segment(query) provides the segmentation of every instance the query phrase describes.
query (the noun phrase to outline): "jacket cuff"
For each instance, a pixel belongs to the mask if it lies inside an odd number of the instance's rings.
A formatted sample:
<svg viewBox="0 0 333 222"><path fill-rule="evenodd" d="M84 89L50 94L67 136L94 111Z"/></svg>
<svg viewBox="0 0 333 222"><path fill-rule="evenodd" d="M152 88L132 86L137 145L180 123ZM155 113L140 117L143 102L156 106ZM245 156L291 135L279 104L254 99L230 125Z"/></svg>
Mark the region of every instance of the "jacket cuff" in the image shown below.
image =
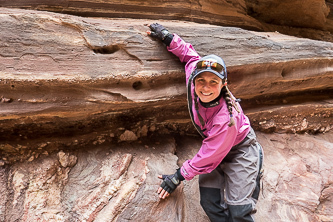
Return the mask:
<svg viewBox="0 0 333 222"><path fill-rule="evenodd" d="M182 167L181 168L181 173L186 180L192 180L196 174L191 170L191 166L189 164L189 160L188 160L184 162Z"/></svg>
<svg viewBox="0 0 333 222"><path fill-rule="evenodd" d="M181 181L185 180L185 179L182 175L180 171L180 168L178 168L176 172L178 178L180 182Z"/></svg>
<svg viewBox="0 0 333 222"><path fill-rule="evenodd" d="M164 38L163 42L166 46L170 46L170 42L171 43L174 36L175 35L168 33L170 34L166 34L168 35Z"/></svg>

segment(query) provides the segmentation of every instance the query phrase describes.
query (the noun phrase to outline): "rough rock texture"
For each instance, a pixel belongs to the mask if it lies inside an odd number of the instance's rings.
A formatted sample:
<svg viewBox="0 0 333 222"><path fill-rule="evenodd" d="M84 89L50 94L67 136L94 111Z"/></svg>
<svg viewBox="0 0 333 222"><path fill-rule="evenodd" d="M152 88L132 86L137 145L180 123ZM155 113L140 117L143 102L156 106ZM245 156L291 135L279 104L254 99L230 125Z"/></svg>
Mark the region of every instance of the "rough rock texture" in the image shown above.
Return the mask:
<svg viewBox="0 0 333 222"><path fill-rule="evenodd" d="M176 142L172 137L160 138L155 142L151 140L140 143L111 145L85 148L67 153L61 151L57 154L47 155L29 163L20 163L12 165L8 176L8 185L1 180L1 188L6 186L10 193L3 196L8 198L6 207L0 215L7 221L21 220L26 221L114 221L183 221L186 216L183 212L187 211L182 192L182 186L174 193L180 196L175 195L167 201L158 199L156 192L160 181L155 176L163 172L170 173L177 167L177 158L174 154ZM197 205L189 209L192 213L200 211L194 215L188 215L189 219L196 215L203 218L202 213ZM169 209L168 214L163 213Z"/></svg>
<svg viewBox="0 0 333 222"><path fill-rule="evenodd" d="M197 180L186 182L167 200L159 200L155 192L159 186L158 173L172 173L186 159L191 158L200 146L200 139L194 129L188 115L183 65L158 42L147 37L145 24L150 24L153 20L87 18L28 10L0 8L0 193L0 221L201 221L209 221L199 206ZM177 21L159 21L171 31L178 33L195 47L200 54L214 53L223 56L228 66L230 88L234 95L242 99L242 106L249 117L265 150L265 165L264 190L259 203L256 217L258 221L333 221L332 190L332 117L332 91L333 43L296 38L273 32L255 32L236 28Z"/></svg>
<svg viewBox="0 0 333 222"><path fill-rule="evenodd" d="M331 157L333 150L333 141L332 133L317 136L284 134L272 134L270 135L259 133L258 137L265 150L265 175L264 182L263 197L258 205L261 212L259 221L333 221L332 200L332 166Z"/></svg>
<svg viewBox="0 0 333 222"><path fill-rule="evenodd" d="M65 152L61 151L51 155L44 155L38 159L30 162L17 163L9 167L1 167L0 187L2 192L0 218L5 221L107 221L209 221L199 206L197 180L184 182L168 200L160 200L155 193L160 183L156 176L162 173L172 173L177 166L177 161L181 162L191 157L200 145L200 138L184 136L180 137L164 136L140 142L83 147L78 150ZM333 178L331 173L333 169L331 158L333 154L332 133L317 136L284 134L272 134L256 133L265 150L265 175L263 181L264 188L260 196L256 218L258 222L273 221L281 222L288 221L333 221L332 189ZM1 172L8 170L7 175ZM6 175L7 179L2 177Z"/></svg>
<svg viewBox="0 0 333 222"><path fill-rule="evenodd" d="M326 5L326 1L322 0L318 1L308 0L302 1L298 0L294 1L280 0L281 1L273 0L261 0L259 5L258 1L252 0L247 0L247 6L248 10L255 17L270 24L285 25L295 27L311 28L318 29L322 29L326 26L327 18L330 12L330 8Z"/></svg>
<svg viewBox="0 0 333 222"><path fill-rule="evenodd" d="M214 24L237 26L246 27L257 30L262 29L262 25L255 19L246 15L246 5L244 0L221 1L214 0L204 1L200 0L196 1L191 1L187 0L183 1L178 1L174 0L170 1L165 1L161 0L155 1L150 0L144 1L134 1L130 0L120 1L111 1L107 0L95 1L74 1L68 0L59 2L38 0L26 1L15 0L10 2L6 1L0 2L0 6L5 7L16 7L28 9L43 10L78 15L88 17L102 17L125 18L132 18L139 19L143 18L152 19L181 20L207 23Z"/></svg>
<svg viewBox="0 0 333 222"><path fill-rule="evenodd" d="M64 0L60 1L40 0L14 0L8 1L4 0L0 2L0 7L8 7L41 10L84 16L122 18L131 18L140 19L145 18L158 20L163 19L188 21L226 26L239 27L252 30L263 31L278 31L285 34L315 39L320 39L328 41L333 41L333 12L332 14L333 2L330 0L298 0L294 1L282 0L198 0L194 1L186 0L181 1L169 0L148 0L144 1L124 0L101 0L97 1L85 0L78 1Z"/></svg>

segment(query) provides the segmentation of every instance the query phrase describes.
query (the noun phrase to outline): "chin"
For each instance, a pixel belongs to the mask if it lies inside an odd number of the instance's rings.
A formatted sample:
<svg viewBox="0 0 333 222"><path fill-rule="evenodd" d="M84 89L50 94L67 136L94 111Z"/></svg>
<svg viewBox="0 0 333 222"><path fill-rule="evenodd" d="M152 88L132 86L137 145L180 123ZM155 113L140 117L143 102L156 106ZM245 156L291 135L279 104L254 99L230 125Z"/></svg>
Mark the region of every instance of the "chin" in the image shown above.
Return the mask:
<svg viewBox="0 0 333 222"><path fill-rule="evenodd" d="M211 99L205 98L206 99L200 98L202 102L207 103L208 103L214 100L215 99Z"/></svg>

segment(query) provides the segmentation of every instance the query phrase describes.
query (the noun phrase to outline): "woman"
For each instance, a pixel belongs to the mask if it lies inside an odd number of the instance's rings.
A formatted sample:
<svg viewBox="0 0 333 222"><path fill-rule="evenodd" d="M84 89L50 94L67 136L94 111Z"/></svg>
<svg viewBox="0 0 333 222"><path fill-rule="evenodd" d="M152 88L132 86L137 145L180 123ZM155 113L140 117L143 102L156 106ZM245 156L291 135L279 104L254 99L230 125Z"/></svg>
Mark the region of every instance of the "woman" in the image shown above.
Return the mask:
<svg viewBox="0 0 333 222"><path fill-rule="evenodd" d="M147 32L151 37L159 39L166 45L168 50L177 56L181 61L186 63L185 68L188 98L188 106L193 124L204 139L201 148L193 158L184 162L181 168L172 175L162 175L158 177L164 180L158 190L159 197L164 199L172 193L183 180L191 180L194 176L199 175L200 203L211 221L254 221L252 214L256 212L255 205L258 199L260 187L259 186L263 156L261 147L257 140L248 118L243 112L239 104L227 88L227 70L223 59L215 55L209 55L201 58L191 45L183 40L176 34L172 34L160 24L155 23L148 26L152 30Z"/></svg>

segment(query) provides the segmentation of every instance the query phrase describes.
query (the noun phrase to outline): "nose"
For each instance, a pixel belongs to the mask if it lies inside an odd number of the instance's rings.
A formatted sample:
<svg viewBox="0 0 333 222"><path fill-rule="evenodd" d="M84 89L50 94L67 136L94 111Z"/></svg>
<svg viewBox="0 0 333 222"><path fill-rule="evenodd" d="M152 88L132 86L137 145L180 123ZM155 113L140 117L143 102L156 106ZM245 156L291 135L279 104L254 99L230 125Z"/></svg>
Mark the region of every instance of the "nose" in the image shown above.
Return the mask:
<svg viewBox="0 0 333 222"><path fill-rule="evenodd" d="M205 89L209 89L209 84L206 82L205 82L202 87Z"/></svg>

